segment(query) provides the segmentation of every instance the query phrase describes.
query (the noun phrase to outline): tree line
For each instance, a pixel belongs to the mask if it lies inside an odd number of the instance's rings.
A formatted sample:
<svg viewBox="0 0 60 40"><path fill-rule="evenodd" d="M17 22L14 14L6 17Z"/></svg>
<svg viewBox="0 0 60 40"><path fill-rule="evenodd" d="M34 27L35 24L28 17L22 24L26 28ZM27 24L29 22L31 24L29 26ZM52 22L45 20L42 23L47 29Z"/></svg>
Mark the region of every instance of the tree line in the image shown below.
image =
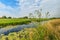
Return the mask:
<svg viewBox="0 0 60 40"><path fill-rule="evenodd" d="M3 16L1 17L0 18L7 19L7 18L9 19L13 18L9 16L10 17L4 16Z"/></svg>

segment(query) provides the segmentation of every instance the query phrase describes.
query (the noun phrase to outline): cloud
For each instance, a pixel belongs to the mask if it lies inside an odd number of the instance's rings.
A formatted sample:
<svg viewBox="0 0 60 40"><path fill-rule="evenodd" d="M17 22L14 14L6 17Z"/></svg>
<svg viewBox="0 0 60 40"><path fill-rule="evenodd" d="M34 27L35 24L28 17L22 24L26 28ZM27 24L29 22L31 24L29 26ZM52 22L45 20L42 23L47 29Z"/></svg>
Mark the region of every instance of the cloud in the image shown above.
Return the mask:
<svg viewBox="0 0 60 40"><path fill-rule="evenodd" d="M60 12L60 11L57 10L60 10L60 1L54 0L16 0L20 3L18 4L19 6L15 8L13 8L10 6L5 5L5 4L0 2L0 11L1 17L3 15L15 17L28 16L30 12L33 13L35 11L33 10L40 9L42 8L43 10L43 14L47 12L48 10L50 13L52 18L52 16L58 16ZM44 14L43 16L45 17Z"/></svg>
<svg viewBox="0 0 60 40"><path fill-rule="evenodd" d="M20 9L18 8L13 8L10 6L8 6L0 2L0 16L8 16L17 17L18 15L16 14L19 14Z"/></svg>
<svg viewBox="0 0 60 40"><path fill-rule="evenodd" d="M50 17L57 17L58 15L60 15L57 11L58 11L58 8L60 8L59 6L59 3L58 0L48 0L44 2L42 1L40 6L40 8L42 8L43 9L43 11L49 11L51 16ZM60 10L60 9L59 10Z"/></svg>
<svg viewBox="0 0 60 40"><path fill-rule="evenodd" d="M10 15L7 11L6 13L7 6L0 2L0 16L6 15L9 14ZM8 6L8 8L9 8L9 7Z"/></svg>
<svg viewBox="0 0 60 40"><path fill-rule="evenodd" d="M28 13L32 12L33 10L37 9L37 3L39 2L39 0L38 1L37 0L16 0L19 1L19 4L18 5L20 5L19 7L16 8L12 8L11 6L8 6L3 3L0 3L1 6L0 6L0 13L2 14L1 16L3 15L9 16L10 15L10 16L19 17L19 16L25 16L25 15L28 15ZM28 12L27 10L29 10ZM7 13L8 15L6 15ZM2 12L2 11L4 11ZM5 12L3 13L3 12ZM5 14L4 14L5 13Z"/></svg>
<svg viewBox="0 0 60 40"><path fill-rule="evenodd" d="M46 13L48 10L50 12L51 16L49 17L53 17L58 15L60 13L57 12L58 8L60 8L59 4L60 2L59 2L56 0L19 0L20 2L20 7L21 11L20 9L20 15L21 15L25 14L23 15L28 15L30 12L34 12L34 10L39 9L43 8L41 9L43 9L43 14ZM21 14L21 13L22 13L23 14ZM57 15L57 13L58 13L58 14ZM44 16L45 15L43 15L43 16Z"/></svg>
<svg viewBox="0 0 60 40"><path fill-rule="evenodd" d="M22 1L24 0L18 0L20 1L19 5L20 3L20 7L21 11L19 11L25 14L33 11L36 9L37 9L38 6L37 6L40 2L40 0L26 0ZM28 10L29 10L29 11L28 12Z"/></svg>

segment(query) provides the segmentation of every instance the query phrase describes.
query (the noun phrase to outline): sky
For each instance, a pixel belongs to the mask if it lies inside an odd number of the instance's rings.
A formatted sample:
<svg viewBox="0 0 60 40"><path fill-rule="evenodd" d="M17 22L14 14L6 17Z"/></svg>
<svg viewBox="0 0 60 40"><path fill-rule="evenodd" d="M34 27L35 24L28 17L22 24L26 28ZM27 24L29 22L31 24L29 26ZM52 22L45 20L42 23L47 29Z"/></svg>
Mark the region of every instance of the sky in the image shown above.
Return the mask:
<svg viewBox="0 0 60 40"><path fill-rule="evenodd" d="M43 16L41 17L45 17L45 14L48 10L50 14L50 17L60 17L60 0L0 0L0 16L5 16L18 17L28 16L30 14L28 13L32 13L36 10L38 10L42 9L42 12Z"/></svg>

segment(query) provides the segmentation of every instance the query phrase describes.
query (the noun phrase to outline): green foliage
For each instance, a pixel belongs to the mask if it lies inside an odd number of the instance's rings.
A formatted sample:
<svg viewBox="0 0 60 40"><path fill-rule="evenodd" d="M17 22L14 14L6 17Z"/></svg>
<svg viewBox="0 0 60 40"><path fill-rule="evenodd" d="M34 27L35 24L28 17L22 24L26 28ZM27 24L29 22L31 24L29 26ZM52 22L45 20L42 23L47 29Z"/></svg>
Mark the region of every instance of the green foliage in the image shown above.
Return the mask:
<svg viewBox="0 0 60 40"><path fill-rule="evenodd" d="M7 17L6 16L2 16L2 18L6 19Z"/></svg>
<svg viewBox="0 0 60 40"><path fill-rule="evenodd" d="M54 34L49 34L48 38L49 36L49 40L57 40Z"/></svg>
<svg viewBox="0 0 60 40"><path fill-rule="evenodd" d="M8 17L8 19L11 19L13 17Z"/></svg>
<svg viewBox="0 0 60 40"><path fill-rule="evenodd" d="M0 19L0 26L3 26L3 27L9 25L14 25L25 24L32 22L31 21L27 19ZM0 27L0 28L1 28L2 27Z"/></svg>
<svg viewBox="0 0 60 40"><path fill-rule="evenodd" d="M36 28L30 28L22 30L18 32L9 33L9 35L2 35L0 36L0 40L57 40L56 36L52 33L52 34L48 32L48 35L47 33L47 29L45 27L41 26L40 26ZM47 38L46 39L46 37L47 37Z"/></svg>
<svg viewBox="0 0 60 40"><path fill-rule="evenodd" d="M29 18L26 16L22 18L27 19Z"/></svg>
<svg viewBox="0 0 60 40"><path fill-rule="evenodd" d="M18 32L9 33L8 35L3 35L3 33L0 37L0 40L60 40L60 35L59 37L60 33L59 35L58 31L57 29L57 34L56 32L55 34L56 30L54 32L54 27L53 30L48 30L50 29L46 28L50 26L45 27L47 26L43 25L39 24L41 25L37 25L39 26L35 28L26 28Z"/></svg>

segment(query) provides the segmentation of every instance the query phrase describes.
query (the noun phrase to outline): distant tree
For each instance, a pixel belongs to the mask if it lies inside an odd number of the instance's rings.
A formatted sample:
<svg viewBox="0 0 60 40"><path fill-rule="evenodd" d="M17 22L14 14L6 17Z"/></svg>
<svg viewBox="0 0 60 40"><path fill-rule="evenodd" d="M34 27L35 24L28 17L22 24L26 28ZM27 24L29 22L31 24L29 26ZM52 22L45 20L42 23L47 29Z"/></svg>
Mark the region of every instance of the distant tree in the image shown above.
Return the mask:
<svg viewBox="0 0 60 40"><path fill-rule="evenodd" d="M2 16L2 18L8 18L6 16Z"/></svg>
<svg viewBox="0 0 60 40"><path fill-rule="evenodd" d="M11 19L13 17L8 17L8 19Z"/></svg>
<svg viewBox="0 0 60 40"><path fill-rule="evenodd" d="M28 17L26 16L24 17L22 17L28 19Z"/></svg>
<svg viewBox="0 0 60 40"><path fill-rule="evenodd" d="M49 12L46 13L46 17L47 19L49 15L50 16Z"/></svg>
<svg viewBox="0 0 60 40"><path fill-rule="evenodd" d="M33 16L33 14L31 13L29 13L29 18L32 18Z"/></svg>
<svg viewBox="0 0 60 40"><path fill-rule="evenodd" d="M40 20L41 17L43 15L41 13L42 9L38 10L35 10L35 12Z"/></svg>
<svg viewBox="0 0 60 40"><path fill-rule="evenodd" d="M38 15L35 16L37 16L39 20L36 21L39 21L39 23L42 15L42 9L38 10L34 10L36 11L34 13Z"/></svg>

